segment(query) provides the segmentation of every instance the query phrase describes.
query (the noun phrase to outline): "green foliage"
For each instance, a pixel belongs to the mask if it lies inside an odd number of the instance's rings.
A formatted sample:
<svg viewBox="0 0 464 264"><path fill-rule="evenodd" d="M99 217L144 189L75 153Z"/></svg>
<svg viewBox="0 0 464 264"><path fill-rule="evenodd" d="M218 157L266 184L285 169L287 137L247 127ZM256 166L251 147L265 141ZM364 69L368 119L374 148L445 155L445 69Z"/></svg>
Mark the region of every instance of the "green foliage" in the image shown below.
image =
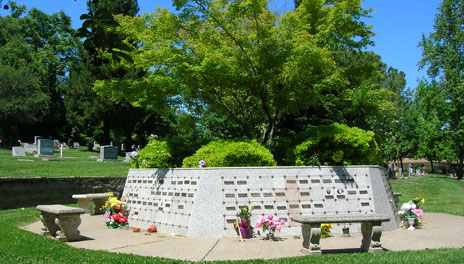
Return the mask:
<svg viewBox="0 0 464 264"><path fill-rule="evenodd" d="M306 110L311 106L324 103L326 95L331 93L347 82L342 69L337 67L333 52L340 49L355 50L360 49L371 43L369 39L373 34L361 19L369 15L369 10L364 10L359 0L329 1L303 1L297 10L283 13L269 11L267 0L213 1L175 1L180 12L174 13L161 9L138 18L118 17L119 31L127 35L130 40L137 44L132 55L136 67L149 74L141 77L105 80L96 83L95 87L99 92L128 100L137 105L155 105L164 98L177 94L192 113L202 116L214 113L221 117L226 117L232 128L243 136L254 139L266 144L275 136L277 126L284 116ZM123 67L131 68L135 66L122 63Z"/></svg>
<svg viewBox="0 0 464 264"><path fill-rule="evenodd" d="M434 20L434 31L428 36L423 36L419 44L422 48L422 59L419 63L420 68L427 68L427 72L430 78L435 79L439 88L435 90L440 101L432 104L433 108L439 109L444 107L445 111L440 117L442 124L446 124L444 131L449 137L452 143L451 146L459 161L457 173L458 178L462 179L464 172L464 85L462 78L464 75L464 65L461 60L464 56L464 50L462 44L464 41L464 1L460 0L444 0L440 5ZM433 85L429 88L435 89Z"/></svg>
<svg viewBox="0 0 464 264"><path fill-rule="evenodd" d="M362 165L377 164L380 150L374 137L374 133L370 131L366 131L355 127L349 127L342 124L335 123L330 125L316 126L309 128L297 137L304 140L295 147L290 155L289 160L294 160L294 164L298 166L307 165Z"/></svg>
<svg viewBox="0 0 464 264"><path fill-rule="evenodd" d="M128 45L111 32L120 25L114 18L112 11L116 12L121 11L130 11L125 9L117 10L115 7L114 2L112 6L110 2L105 2L100 5L98 0L89 1L88 10L88 14L83 14L79 17L83 22L81 28L78 29L76 36L84 39L83 44L86 49L93 55L98 57L94 59L100 60L106 52L112 55L113 60L118 62L123 59L130 63L133 63L132 57L126 53L133 50L131 46ZM110 8L114 10L109 10L105 4ZM134 7L137 7L136 2Z"/></svg>
<svg viewBox="0 0 464 264"><path fill-rule="evenodd" d="M170 150L166 141L163 141L152 138L150 138L148 144L142 149L138 152L138 156L136 160L131 160L131 168L168 168L173 166L170 162L171 156Z"/></svg>
<svg viewBox="0 0 464 264"><path fill-rule="evenodd" d="M33 131L37 135L49 135L55 138L61 137L65 132L65 111L63 103L63 86L69 63L69 59L73 56L75 44L70 19L63 11L49 15L37 9L32 9L27 12L25 6L18 6L12 1L11 15L0 17L0 63L2 78L5 82L0 83L0 91L3 107L0 111L0 133L6 123L9 127L3 129L4 137L14 137L15 141L19 138L30 137L29 131Z"/></svg>
<svg viewBox="0 0 464 264"><path fill-rule="evenodd" d="M276 166L276 163L271 153L266 148L255 141L243 139L237 139L235 140L217 140L213 141L196 151L194 155L184 159L183 163L183 167L188 168L193 168L198 167L198 163L200 160L204 160L208 167L235 167L258 166Z"/></svg>

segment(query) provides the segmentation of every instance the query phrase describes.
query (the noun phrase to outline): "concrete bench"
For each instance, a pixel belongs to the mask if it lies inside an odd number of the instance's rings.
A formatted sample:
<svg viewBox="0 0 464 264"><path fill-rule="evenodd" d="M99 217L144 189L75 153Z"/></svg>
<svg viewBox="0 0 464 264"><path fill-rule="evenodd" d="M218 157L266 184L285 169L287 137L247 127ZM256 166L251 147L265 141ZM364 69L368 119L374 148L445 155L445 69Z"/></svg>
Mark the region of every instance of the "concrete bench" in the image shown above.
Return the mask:
<svg viewBox="0 0 464 264"><path fill-rule="evenodd" d="M78 194L72 195L72 198L78 200L78 204L80 208L84 209L86 214L95 215L99 214L103 214L105 212L106 208L102 208L105 204L110 195L102 193L96 193L92 194Z"/></svg>
<svg viewBox="0 0 464 264"><path fill-rule="evenodd" d="M292 220L302 224L303 242L303 247L302 251L305 253L315 255L321 254L320 240L321 234L321 230L320 225L323 223L361 223L361 229L363 237L361 245L361 250L368 252L377 252L382 250L380 239L382 232L381 224L390 220L389 216L382 214L337 214L333 215L305 215L292 217Z"/></svg>
<svg viewBox="0 0 464 264"><path fill-rule="evenodd" d="M79 233L78 227L81 223L80 214L84 213L84 210L80 208L69 207L63 205L56 204L52 205L39 205L35 208L41 212L40 218L44 226L42 228L42 235L50 235L57 240L66 242L67 241L73 241L81 239L80 232Z"/></svg>

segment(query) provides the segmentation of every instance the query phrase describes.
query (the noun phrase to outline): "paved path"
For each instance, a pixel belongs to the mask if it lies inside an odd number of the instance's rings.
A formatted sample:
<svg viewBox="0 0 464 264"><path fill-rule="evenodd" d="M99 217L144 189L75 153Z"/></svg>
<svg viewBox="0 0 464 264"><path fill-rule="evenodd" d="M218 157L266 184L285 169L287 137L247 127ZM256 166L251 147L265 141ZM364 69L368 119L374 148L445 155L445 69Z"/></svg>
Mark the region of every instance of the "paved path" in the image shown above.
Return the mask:
<svg viewBox="0 0 464 264"><path fill-rule="evenodd" d="M214 260L265 259L291 257L304 255L300 252L302 241L302 237L279 237L279 241L270 241L259 238L248 239L241 243L238 238L193 238L176 236L159 232L150 234L146 232L135 233L130 230L116 230L108 229L99 216L81 215L82 222L79 229L84 239L80 241L68 242L69 246L97 250L105 250L111 252L129 253L138 255L160 257L193 261ZM421 229L411 230L398 229L393 231L383 232L381 240L384 250L396 251L409 250L418 250L438 248L464 248L464 217L433 213L425 213L424 218L424 223ZM332 237L321 239L321 246L324 254L329 253L354 252L359 251L362 238L361 234L353 234L349 237L343 237L339 235ZM40 221L24 227L24 229L39 234L42 223Z"/></svg>

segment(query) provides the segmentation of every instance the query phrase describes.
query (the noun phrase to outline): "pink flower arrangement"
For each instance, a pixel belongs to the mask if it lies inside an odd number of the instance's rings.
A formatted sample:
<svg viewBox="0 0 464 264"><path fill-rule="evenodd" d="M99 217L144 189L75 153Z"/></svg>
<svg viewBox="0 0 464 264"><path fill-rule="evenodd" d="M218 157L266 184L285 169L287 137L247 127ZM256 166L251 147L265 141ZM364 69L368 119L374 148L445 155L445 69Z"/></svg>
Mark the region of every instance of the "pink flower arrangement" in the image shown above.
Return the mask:
<svg viewBox="0 0 464 264"><path fill-rule="evenodd" d="M415 215L416 213L417 217L422 218L424 214L423 210L419 209L414 209L413 211Z"/></svg>
<svg viewBox="0 0 464 264"><path fill-rule="evenodd" d="M271 233L275 232L276 230L280 232L282 228L285 224L285 221L278 218L274 217L271 215L267 216L261 216L256 224L256 226L257 228L262 227L263 231L268 231Z"/></svg>

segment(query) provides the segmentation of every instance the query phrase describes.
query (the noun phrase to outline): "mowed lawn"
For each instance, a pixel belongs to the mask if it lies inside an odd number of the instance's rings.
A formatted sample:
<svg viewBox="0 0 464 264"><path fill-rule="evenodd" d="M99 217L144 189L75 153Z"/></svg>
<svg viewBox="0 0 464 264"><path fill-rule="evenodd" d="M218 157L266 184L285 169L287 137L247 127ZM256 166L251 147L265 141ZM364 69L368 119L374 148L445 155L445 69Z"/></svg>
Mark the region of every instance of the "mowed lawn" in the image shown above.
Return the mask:
<svg viewBox="0 0 464 264"><path fill-rule="evenodd" d="M0 177L22 178L43 177L67 177L74 176L85 177L96 176L119 177L127 176L128 170L130 165L126 162L122 162L125 158L119 157L120 162L97 162L96 160L100 153L96 152L83 151L74 149L63 149L63 159L60 159L60 149L54 149L55 159L45 159L40 157L36 157L28 152L26 157L13 157L10 150L0 149Z"/></svg>
<svg viewBox="0 0 464 264"><path fill-rule="evenodd" d="M464 216L464 181L460 181L450 178L446 175L431 174L421 177L411 177L401 180L391 180L390 183L394 192L401 192L399 208L402 204L402 203L410 201L415 197L420 197L425 199L425 204L421 206L425 213L429 212L433 212L451 214L460 216Z"/></svg>
<svg viewBox="0 0 464 264"><path fill-rule="evenodd" d="M34 208L24 208L22 209L0 210L0 263L134 263L191 263L189 262L158 258L146 257L129 254L122 254L74 248L58 241L22 230L18 227L38 220L39 212ZM120 162L116 163L112 162L101 163L87 157L98 153L70 150L66 150L65 155L65 161L42 161L42 159L29 156L21 159L30 159L35 161L19 161L17 157L11 157L11 151L0 151L0 173L7 173L13 177L30 177L103 176L126 176L129 164ZM416 251L388 252L375 253L333 254L269 260L232 261L211 263L273 263L283 264L292 263L412 263L464 263L464 248L459 249L440 249ZM416 196L424 198L427 202L421 207L426 212L439 212L464 216L464 203L463 199L464 189L464 182L451 179L444 175L427 175L429 176L390 181L394 192L402 192L401 202L406 202ZM22 173L16 173L17 168ZM106 169L113 172L109 174Z"/></svg>

